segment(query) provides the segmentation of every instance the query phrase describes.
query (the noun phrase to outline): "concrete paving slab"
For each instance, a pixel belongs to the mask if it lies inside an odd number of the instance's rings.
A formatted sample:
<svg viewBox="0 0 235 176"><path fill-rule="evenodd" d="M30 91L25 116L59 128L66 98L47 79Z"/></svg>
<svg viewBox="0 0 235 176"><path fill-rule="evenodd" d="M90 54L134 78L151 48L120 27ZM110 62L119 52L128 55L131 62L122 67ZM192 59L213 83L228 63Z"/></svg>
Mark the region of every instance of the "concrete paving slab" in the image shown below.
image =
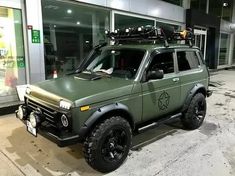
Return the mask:
<svg viewBox="0 0 235 176"><path fill-rule="evenodd" d="M1 175L6 176L22 176L26 175L11 161L11 159L9 159L0 149L0 171Z"/></svg>
<svg viewBox="0 0 235 176"><path fill-rule="evenodd" d="M230 176L235 175L235 80L235 71L220 71L219 74L212 75L211 80L216 83L212 88L215 92L211 97L207 99L208 105L208 112L204 123L199 129L192 131L183 130L180 121L176 121L145 132L135 136L133 140L133 147L127 159L121 167L115 171L106 175L114 176L118 175L163 176L189 176ZM70 146L71 147L60 148L55 144L40 136L36 138L27 132L25 127L19 120L15 119L14 114L5 116L1 116L0 121L0 175L5 175L9 174L13 175L42 176L60 175L85 176L104 175L94 170L88 166L83 157L82 148L81 144Z"/></svg>

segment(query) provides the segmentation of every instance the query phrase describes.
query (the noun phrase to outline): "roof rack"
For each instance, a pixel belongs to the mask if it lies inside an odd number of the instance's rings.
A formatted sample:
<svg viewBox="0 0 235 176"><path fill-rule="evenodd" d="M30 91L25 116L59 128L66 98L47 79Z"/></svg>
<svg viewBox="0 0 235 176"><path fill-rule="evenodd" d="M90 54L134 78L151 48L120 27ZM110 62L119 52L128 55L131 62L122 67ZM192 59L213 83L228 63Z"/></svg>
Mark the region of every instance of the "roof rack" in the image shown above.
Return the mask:
<svg viewBox="0 0 235 176"><path fill-rule="evenodd" d="M194 38L194 36L191 28L187 28L186 30L177 32L177 31L161 28L150 26L145 26L147 27L140 26L142 27L137 27L122 29L117 29L113 32L106 30L105 33L111 40L115 41L115 44L123 43L133 41L143 42L144 41L153 41L155 45L156 41L164 42L164 47L169 47L168 41L183 41L181 40L187 41L190 47L192 47L192 41Z"/></svg>

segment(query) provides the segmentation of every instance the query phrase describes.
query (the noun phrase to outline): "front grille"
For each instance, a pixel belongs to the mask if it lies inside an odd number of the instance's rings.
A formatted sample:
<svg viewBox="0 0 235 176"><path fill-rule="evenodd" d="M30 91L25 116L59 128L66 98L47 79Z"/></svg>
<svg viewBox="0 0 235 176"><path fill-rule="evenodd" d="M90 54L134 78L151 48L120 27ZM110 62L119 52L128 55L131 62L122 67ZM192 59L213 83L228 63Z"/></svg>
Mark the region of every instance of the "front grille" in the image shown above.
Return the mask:
<svg viewBox="0 0 235 176"><path fill-rule="evenodd" d="M56 127L57 121L58 112L47 106L41 104L30 99L27 99L26 102L27 105L31 112L32 111L38 111L39 108L42 113L42 115L43 119L47 121L52 125Z"/></svg>

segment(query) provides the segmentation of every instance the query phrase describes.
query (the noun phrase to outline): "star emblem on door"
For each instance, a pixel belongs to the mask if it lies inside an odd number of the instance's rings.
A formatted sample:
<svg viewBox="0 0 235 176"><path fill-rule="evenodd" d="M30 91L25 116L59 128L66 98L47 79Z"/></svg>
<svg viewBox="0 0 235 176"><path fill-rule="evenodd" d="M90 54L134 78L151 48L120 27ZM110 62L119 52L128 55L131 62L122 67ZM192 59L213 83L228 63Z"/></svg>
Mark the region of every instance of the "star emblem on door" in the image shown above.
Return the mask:
<svg viewBox="0 0 235 176"><path fill-rule="evenodd" d="M160 110L164 110L167 109L170 101L170 97L168 93L164 91L159 97L158 102L158 106Z"/></svg>

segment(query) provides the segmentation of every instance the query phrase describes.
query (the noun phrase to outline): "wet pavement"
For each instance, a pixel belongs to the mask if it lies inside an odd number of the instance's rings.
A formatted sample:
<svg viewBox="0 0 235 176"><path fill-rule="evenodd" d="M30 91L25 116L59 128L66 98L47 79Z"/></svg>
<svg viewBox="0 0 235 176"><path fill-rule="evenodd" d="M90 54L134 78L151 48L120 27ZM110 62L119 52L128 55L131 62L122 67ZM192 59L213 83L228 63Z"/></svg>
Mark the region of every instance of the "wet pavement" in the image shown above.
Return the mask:
<svg viewBox="0 0 235 176"><path fill-rule="evenodd" d="M170 176L180 175L181 176L203 176L229 176L235 175L235 78L235 71L221 71L217 74L214 74L211 78L211 88L214 91L213 96L207 99L208 105L207 115L204 123L199 129L192 131L188 131L183 129L180 121L176 121L145 132L134 136L133 141L133 146L128 158L120 168L113 172L105 175L111 175ZM0 175L19 176L24 175L31 176L52 176L71 175L75 176L104 175L101 173L97 172L88 166L84 159L81 144L74 145L69 147L60 148L55 144L40 136L36 138L28 133L25 126L19 120L15 119L14 114L0 117Z"/></svg>

